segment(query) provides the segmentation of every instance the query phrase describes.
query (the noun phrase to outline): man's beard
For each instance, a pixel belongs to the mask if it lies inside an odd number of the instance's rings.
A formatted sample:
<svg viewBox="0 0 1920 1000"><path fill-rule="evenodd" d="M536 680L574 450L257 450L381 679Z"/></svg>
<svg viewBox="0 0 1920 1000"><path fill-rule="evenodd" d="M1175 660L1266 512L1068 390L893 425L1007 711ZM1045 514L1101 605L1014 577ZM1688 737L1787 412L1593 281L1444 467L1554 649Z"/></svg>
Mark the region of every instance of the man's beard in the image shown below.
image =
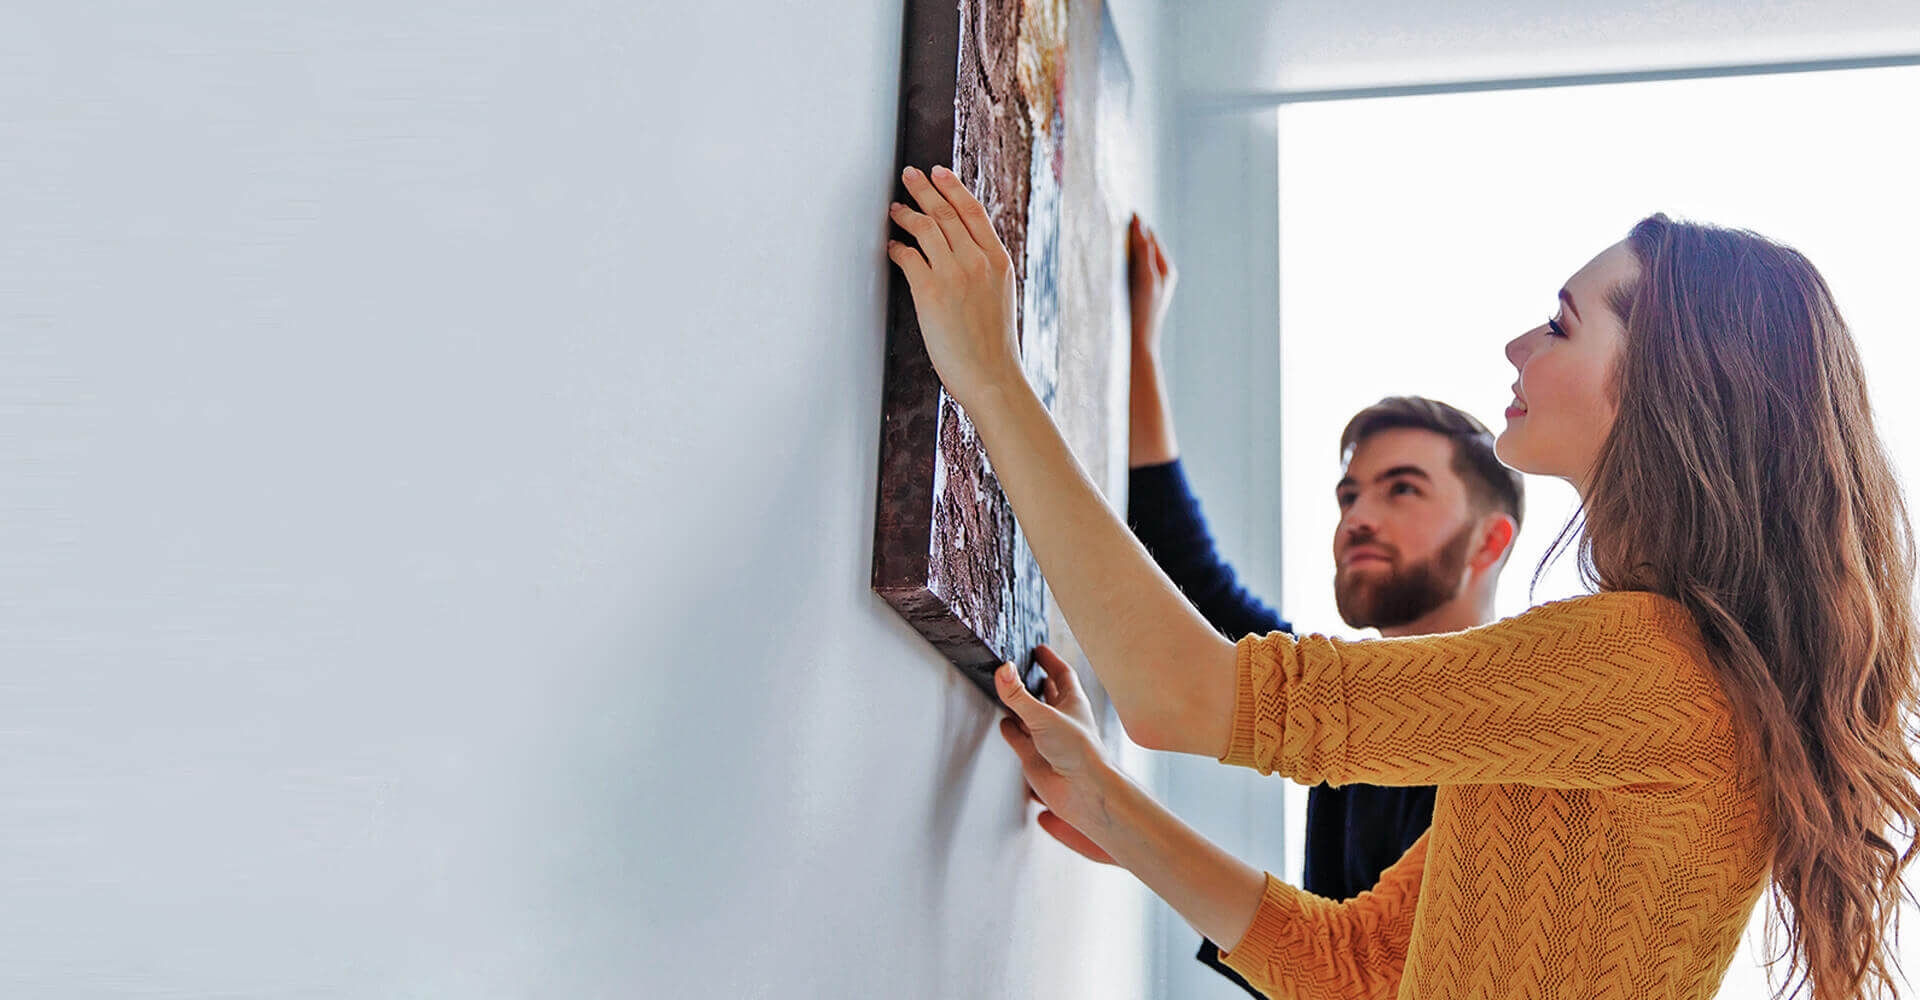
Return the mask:
<svg viewBox="0 0 1920 1000"><path fill-rule="evenodd" d="M1373 580L1349 576L1345 571L1337 572L1335 584L1337 609L1345 623L1356 628L1393 628L1413 622L1458 595L1476 525L1470 522L1428 559L1403 568L1396 565L1385 579Z"/></svg>

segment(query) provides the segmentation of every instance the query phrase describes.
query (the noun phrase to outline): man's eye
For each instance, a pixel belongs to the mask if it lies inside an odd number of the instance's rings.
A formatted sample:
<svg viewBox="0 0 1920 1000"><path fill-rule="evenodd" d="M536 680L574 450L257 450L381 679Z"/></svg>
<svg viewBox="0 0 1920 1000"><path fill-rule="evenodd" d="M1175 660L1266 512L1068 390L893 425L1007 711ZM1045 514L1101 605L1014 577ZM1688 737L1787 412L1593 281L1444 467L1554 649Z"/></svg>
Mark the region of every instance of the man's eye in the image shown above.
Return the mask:
<svg viewBox="0 0 1920 1000"><path fill-rule="evenodd" d="M1352 494L1339 494L1337 497L1337 502L1340 507L1344 508L1350 506L1354 501L1356 497Z"/></svg>
<svg viewBox="0 0 1920 1000"><path fill-rule="evenodd" d="M1392 489L1393 495L1418 495L1419 491L1413 484L1405 482L1395 483Z"/></svg>

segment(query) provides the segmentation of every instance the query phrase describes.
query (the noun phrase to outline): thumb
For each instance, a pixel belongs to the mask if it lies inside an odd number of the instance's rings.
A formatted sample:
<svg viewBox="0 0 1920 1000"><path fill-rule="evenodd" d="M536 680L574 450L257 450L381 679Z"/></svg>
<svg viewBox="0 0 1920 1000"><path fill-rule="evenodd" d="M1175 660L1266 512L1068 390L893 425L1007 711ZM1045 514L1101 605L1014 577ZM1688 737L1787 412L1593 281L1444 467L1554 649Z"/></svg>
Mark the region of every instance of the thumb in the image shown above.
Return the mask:
<svg viewBox="0 0 1920 1000"><path fill-rule="evenodd" d="M1016 715L1029 732L1037 725L1045 725L1048 720L1047 708L1028 691L1020 679L1013 664L1004 662L994 675L1001 702Z"/></svg>

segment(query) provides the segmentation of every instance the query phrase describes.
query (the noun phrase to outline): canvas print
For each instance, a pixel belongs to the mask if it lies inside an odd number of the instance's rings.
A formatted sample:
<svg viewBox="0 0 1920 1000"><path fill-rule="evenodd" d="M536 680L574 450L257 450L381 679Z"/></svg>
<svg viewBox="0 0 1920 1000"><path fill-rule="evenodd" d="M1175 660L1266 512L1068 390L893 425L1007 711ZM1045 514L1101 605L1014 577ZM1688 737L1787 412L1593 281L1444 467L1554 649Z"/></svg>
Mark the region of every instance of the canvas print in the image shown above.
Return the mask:
<svg viewBox="0 0 1920 1000"><path fill-rule="evenodd" d="M1124 171L1132 83L1110 19L1095 0L906 0L899 166L949 164L985 206L1016 265L1022 364L1083 464L1117 504L1125 501L1125 212L1111 193L1115 171ZM1050 604L1041 575L969 419L942 388L921 342L909 288L891 265L873 589L991 698L991 671L1011 659L1036 691L1042 674L1030 650L1044 640L1070 657L1075 648Z"/></svg>

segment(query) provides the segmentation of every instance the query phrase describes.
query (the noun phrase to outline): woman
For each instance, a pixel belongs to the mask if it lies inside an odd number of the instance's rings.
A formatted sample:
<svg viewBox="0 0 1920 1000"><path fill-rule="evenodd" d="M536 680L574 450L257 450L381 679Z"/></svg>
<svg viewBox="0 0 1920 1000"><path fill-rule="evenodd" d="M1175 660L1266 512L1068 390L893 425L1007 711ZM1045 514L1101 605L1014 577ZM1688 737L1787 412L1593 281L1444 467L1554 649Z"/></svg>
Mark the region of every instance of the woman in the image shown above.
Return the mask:
<svg viewBox="0 0 1920 1000"><path fill-rule="evenodd" d="M1366 895L1334 905L1232 860L1169 819L1101 759L1068 671L1049 654L1052 706L1028 696L1003 668L1000 693L1019 720L1002 726L1053 828L1126 865L1223 949L1226 962L1272 995L1308 997L1711 997L1770 876L1791 959L1786 987L1808 984L1815 1000L1865 997L1894 987L1888 940L1912 846L1895 848L1888 828L1920 822L1919 768L1904 738L1915 702L1912 590L1915 557L1905 505L1871 422L1860 362L1823 282L1803 256L1751 234L1650 218L1567 280L1556 316L1507 345L1519 378L1498 453L1515 468L1570 480L1583 498L1582 566L1600 592L1453 635L1354 642L1273 633L1230 643L1213 632L1152 564L1081 471L1018 369L1011 263L979 204L949 171L904 176L921 211L893 205L892 216L918 243L887 248L910 282L927 348L948 389L969 412L1060 606L1133 739L1153 748L1199 753L1308 781L1440 785L1433 828Z"/></svg>

